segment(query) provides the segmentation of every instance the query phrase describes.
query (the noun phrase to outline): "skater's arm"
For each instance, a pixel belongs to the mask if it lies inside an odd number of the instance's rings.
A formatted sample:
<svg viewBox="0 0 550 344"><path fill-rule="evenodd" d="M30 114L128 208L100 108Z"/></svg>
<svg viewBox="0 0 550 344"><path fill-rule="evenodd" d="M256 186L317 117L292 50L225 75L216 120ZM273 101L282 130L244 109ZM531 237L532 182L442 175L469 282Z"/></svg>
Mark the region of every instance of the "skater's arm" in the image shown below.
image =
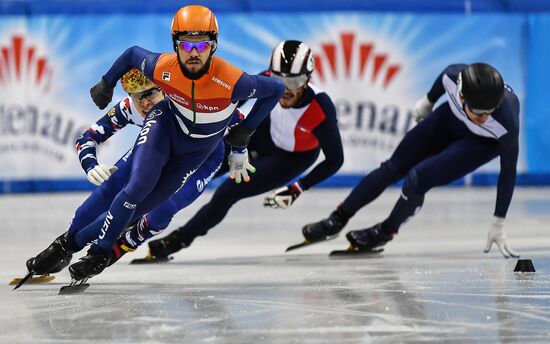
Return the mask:
<svg viewBox="0 0 550 344"><path fill-rule="evenodd" d="M500 218L505 218L513 193L515 187L517 170L517 163L519 152L519 122L520 104L518 99L508 86L509 91L506 91L504 100L499 109L497 109L493 115L495 118L500 119L505 126L508 132L498 139L500 146L500 170L497 187L497 197L494 215Z"/></svg>
<svg viewBox="0 0 550 344"><path fill-rule="evenodd" d="M109 86L114 87L119 79L127 72L134 67L143 72L148 79L154 81L154 71L157 61L161 54L151 52L138 46L133 46L126 50L123 54L119 56L112 66L102 78L106 81Z"/></svg>
<svg viewBox="0 0 550 344"><path fill-rule="evenodd" d="M231 152L228 157L229 168L229 177L239 183L243 178L246 183L250 180L247 170L254 173L256 169L248 162L248 153L246 148L251 137L255 130L259 125L269 114L271 110L276 104L284 91L284 86L281 81L272 78L261 76L252 76L243 72L241 76L235 85L232 97L232 102L252 98L257 98L257 100L246 118L240 123L232 127L224 138L224 142L232 147Z"/></svg>
<svg viewBox="0 0 550 344"><path fill-rule="evenodd" d="M491 249L494 243L505 258L514 257L519 257L519 254L512 250L509 244L506 236L504 232L504 222L512 197L515 186L516 172L516 168L519 148L518 145L517 132L513 141L509 144L501 144L501 151L500 160L501 170L499 176L497 190L497 198L496 202L493 222L488 231L486 243L484 251L488 253Z"/></svg>
<svg viewBox="0 0 550 344"><path fill-rule="evenodd" d="M339 170L344 161L344 157L343 148L336 118L336 111L334 105L326 93L321 93L315 97L325 117L324 121L316 128L312 131L319 141L320 148L322 149L325 159L305 176L299 180L299 184L304 191L331 176Z"/></svg>
<svg viewBox="0 0 550 344"><path fill-rule="evenodd" d="M500 218L505 218L511 201L516 181L518 154L519 150L517 137L510 145L502 145L500 159L500 171L498 180L496 205L494 215Z"/></svg>
<svg viewBox="0 0 550 344"><path fill-rule="evenodd" d="M443 76L446 75L450 78L455 82L457 82L460 72L467 66L464 64L454 64L447 67L438 77L427 94L427 98L432 104L436 103L439 98L446 92L443 85Z"/></svg>
<svg viewBox="0 0 550 344"><path fill-rule="evenodd" d="M438 100L445 92L442 80L445 74L455 82L458 80L458 76L462 69L467 65L459 64L448 66L438 77L427 94L426 94L415 103L414 110L414 117L416 122L421 121L431 113L435 104Z"/></svg>
<svg viewBox="0 0 550 344"><path fill-rule="evenodd" d="M239 101L237 107L241 107L245 105L249 100L251 98L247 98L247 99ZM260 73L257 74L259 75L268 77L270 76L270 72L266 70Z"/></svg>
<svg viewBox="0 0 550 344"><path fill-rule="evenodd" d="M116 105L81 135L76 141L76 148L81 166L86 173L91 169L98 165L96 151L96 147L106 141L119 130L126 126L130 121L121 110L124 100Z"/></svg>
<svg viewBox="0 0 550 344"><path fill-rule="evenodd" d="M284 86L282 82L277 79L259 75L250 75L244 72L236 84L232 96L232 102L254 98L257 99L245 120L241 123L249 129L255 129L268 116L270 112L277 103L284 92Z"/></svg>
<svg viewBox="0 0 550 344"><path fill-rule="evenodd" d="M102 76L100 81L90 89L90 94L93 101L100 109L104 109L111 101L116 83L123 75L134 67L142 71L148 79L154 81L154 70L160 54L152 53L142 48L134 46L125 51L115 62L106 74Z"/></svg>

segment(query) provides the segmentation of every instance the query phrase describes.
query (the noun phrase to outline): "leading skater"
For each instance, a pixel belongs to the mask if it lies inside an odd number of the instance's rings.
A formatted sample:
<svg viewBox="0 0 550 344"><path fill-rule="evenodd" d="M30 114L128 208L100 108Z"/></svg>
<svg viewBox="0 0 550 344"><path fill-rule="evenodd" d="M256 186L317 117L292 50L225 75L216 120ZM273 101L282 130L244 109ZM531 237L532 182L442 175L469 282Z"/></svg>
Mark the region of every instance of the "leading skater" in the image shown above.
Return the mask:
<svg viewBox="0 0 550 344"><path fill-rule="evenodd" d="M143 73L133 68L121 78L121 86L129 95L124 98L77 139L77 151L81 165L85 172L89 181L93 184L99 186L77 210L72 221L71 231L67 235L73 239L77 246L84 246L97 237L96 233L92 230L84 231L85 226L94 221L104 210L105 205L112 201L112 197L105 197L119 188L113 187L112 182L101 186L105 182L111 177L113 171L131 168L131 150L113 166L98 163L96 150L97 146L108 140L111 136L130 124L142 127L146 115L154 105L164 99L164 95L161 89L147 78ZM148 224L156 228L167 226L174 213L186 207L199 197L212 178L221 167L224 158L225 144L220 140L214 150L195 172L186 179L184 186L168 199L149 213L144 216ZM114 255L109 264L110 265L125 253L133 251L132 246L121 243L114 246ZM230 124L236 124L241 118L241 114L238 110ZM113 178L117 179L121 175L127 175L127 171L121 171ZM143 238L138 235L134 240L139 240Z"/></svg>
<svg viewBox="0 0 550 344"><path fill-rule="evenodd" d="M262 76L249 75L220 58L213 56L217 46L218 25L214 15L207 7L192 5L179 9L172 20L172 37L175 53L153 53L136 46L127 49L90 92L95 103L101 109L105 108L112 99L113 89L118 79L133 67L140 68L149 79L162 88L167 98L155 105L149 114L133 148L131 170L126 176L118 175L119 179L125 179L124 183L117 183L112 202L107 202L105 212L82 230L95 232L97 240L89 249L87 255L69 267L72 279L76 281L85 280L100 273L110 263L114 243L128 224L155 207L175 193L217 146L236 110L237 102L251 98L258 98L247 118L231 129L225 140L232 150L228 158L230 166L230 176L239 183L242 179L249 181L248 171L255 171L248 161L247 144L254 130L276 104L284 90L284 85L279 80ZM64 234L28 263L29 275L47 273L58 266L69 255L84 247L75 243L73 238ZM106 183L116 178L118 170Z"/></svg>
<svg viewBox="0 0 550 344"><path fill-rule="evenodd" d="M329 96L309 82L314 69L314 59L310 48L302 41L288 40L279 43L272 52L270 67L266 74L283 81L286 89L278 104L267 119L263 121L251 138L250 149L254 164L258 169L253 181L242 186L226 181L217 188L210 201L205 205L183 226L175 230L166 237L149 243L151 257L161 259L186 247L190 246L196 237L205 235L207 231L222 221L232 206L241 200L278 188L273 194L265 199L263 206L277 208L287 208L305 191L334 174L341 166L344 160L343 149L337 123L335 107ZM315 163L321 150L325 158L303 177L299 176ZM144 233L157 230L146 225L138 229ZM126 237L133 235L131 230Z"/></svg>
<svg viewBox="0 0 550 344"><path fill-rule="evenodd" d="M519 113L520 107L518 99L510 87L505 85L499 72L492 66L480 62L469 65L457 64L449 66L441 73L426 96L419 101L416 108L419 118L425 117L419 124L407 133L390 158L363 178L344 201L324 220L304 226L302 231L306 240L313 242L329 238L342 230L348 221L356 212L379 196L387 187L404 178L401 195L388 217L383 221L365 229L351 231L346 235L352 252L373 250L384 245L396 235L404 222L419 211L423 204L425 194L433 187L447 184L466 175L500 155L500 168L494 217L489 230L485 251L489 252L493 243L497 245L504 257L519 257L508 244L504 230L504 221L514 191L518 153ZM432 106L445 92L449 99L431 113Z"/></svg>

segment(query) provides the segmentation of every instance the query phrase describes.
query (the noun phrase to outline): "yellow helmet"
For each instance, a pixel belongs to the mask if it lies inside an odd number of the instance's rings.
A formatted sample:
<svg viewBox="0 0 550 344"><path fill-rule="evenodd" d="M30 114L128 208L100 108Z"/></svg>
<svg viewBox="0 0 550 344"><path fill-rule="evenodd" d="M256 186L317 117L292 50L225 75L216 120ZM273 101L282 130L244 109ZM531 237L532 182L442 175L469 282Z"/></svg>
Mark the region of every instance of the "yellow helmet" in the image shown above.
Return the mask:
<svg viewBox="0 0 550 344"><path fill-rule="evenodd" d="M190 5L181 8L177 11L173 18L171 27L172 39L174 43L174 49L176 49L176 45L175 41L182 35L191 36L208 35L211 40L217 41L218 31L218 27L217 20L213 12L209 8L198 5Z"/></svg>
<svg viewBox="0 0 550 344"><path fill-rule="evenodd" d="M145 75L137 69L133 68L125 74L120 79L122 87L124 91L130 94L136 93L140 93L156 87L158 86L148 79L147 79Z"/></svg>

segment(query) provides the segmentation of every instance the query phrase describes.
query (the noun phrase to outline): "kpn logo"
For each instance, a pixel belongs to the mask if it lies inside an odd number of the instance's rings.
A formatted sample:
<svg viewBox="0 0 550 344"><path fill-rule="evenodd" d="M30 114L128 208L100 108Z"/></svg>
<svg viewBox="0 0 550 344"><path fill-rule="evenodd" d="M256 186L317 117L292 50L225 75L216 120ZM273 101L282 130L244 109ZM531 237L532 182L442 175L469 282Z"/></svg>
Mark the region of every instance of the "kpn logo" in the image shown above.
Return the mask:
<svg viewBox="0 0 550 344"><path fill-rule="evenodd" d="M404 93L404 64L400 59L403 53L396 51L400 48L381 44L381 36L370 39L362 38L360 29L347 31L341 31L329 39L322 37L313 44L315 67L312 82L326 91L332 98L335 103L340 127L346 149L366 148L381 152L386 157L386 152L392 150L412 124L412 117L408 95Z"/></svg>
<svg viewBox="0 0 550 344"><path fill-rule="evenodd" d="M55 75L60 72L54 68L55 63L48 55L45 44L34 44L28 40L31 34L15 33L8 34L0 38L0 159L9 167L0 171L0 178L37 177L56 176L67 172L67 167L74 167L74 140L88 127L83 122L73 117L79 111L67 107L70 97L57 85Z"/></svg>

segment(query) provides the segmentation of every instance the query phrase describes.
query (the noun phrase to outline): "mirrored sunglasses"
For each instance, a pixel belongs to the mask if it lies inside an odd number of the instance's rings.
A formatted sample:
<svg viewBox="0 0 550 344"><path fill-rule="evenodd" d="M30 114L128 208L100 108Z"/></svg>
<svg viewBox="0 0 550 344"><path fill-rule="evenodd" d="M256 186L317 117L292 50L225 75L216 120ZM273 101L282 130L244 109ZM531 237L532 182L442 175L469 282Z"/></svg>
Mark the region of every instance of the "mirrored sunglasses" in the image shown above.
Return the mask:
<svg viewBox="0 0 550 344"><path fill-rule="evenodd" d="M156 97L162 90L159 88L153 88L143 92L130 94L131 97L135 99L140 101L144 99L146 99L150 101Z"/></svg>
<svg viewBox="0 0 550 344"><path fill-rule="evenodd" d="M290 90L294 90L299 88L303 86L308 82L309 78L307 75L289 76L284 76L276 74L272 72L270 76L280 80L284 83L286 88Z"/></svg>
<svg viewBox="0 0 550 344"><path fill-rule="evenodd" d="M213 40L205 41L194 42L182 41L176 40L176 44L177 44L179 48L187 52L191 52L194 48L200 53L206 51L209 47L213 45L214 41Z"/></svg>

